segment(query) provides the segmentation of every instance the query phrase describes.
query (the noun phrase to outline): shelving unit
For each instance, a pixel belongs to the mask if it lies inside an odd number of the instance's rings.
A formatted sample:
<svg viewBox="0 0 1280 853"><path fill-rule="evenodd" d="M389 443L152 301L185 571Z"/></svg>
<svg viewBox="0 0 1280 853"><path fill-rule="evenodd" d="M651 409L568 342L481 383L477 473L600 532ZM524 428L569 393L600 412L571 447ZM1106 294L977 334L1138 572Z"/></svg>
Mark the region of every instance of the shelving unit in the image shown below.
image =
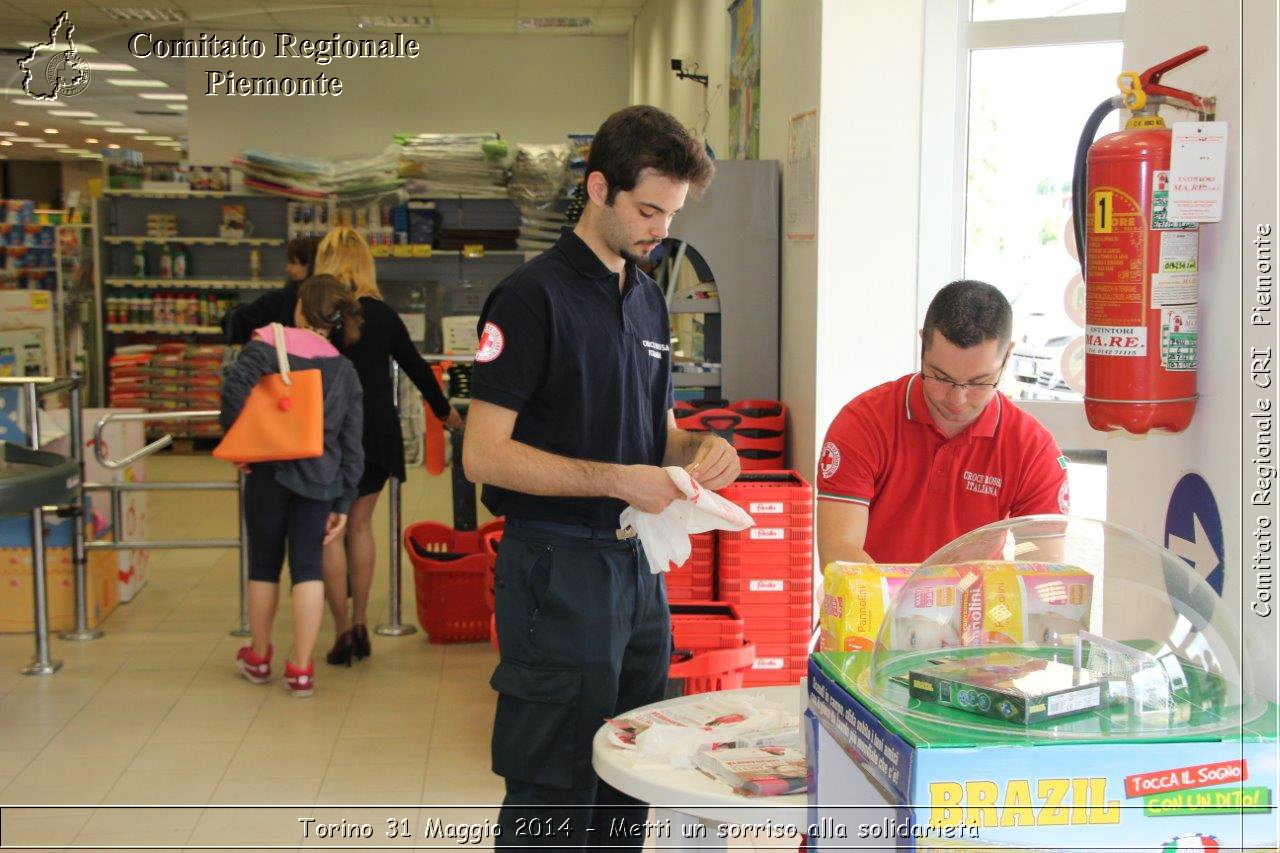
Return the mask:
<svg viewBox="0 0 1280 853"><path fill-rule="evenodd" d="M272 290L280 287L281 282L275 279L255 278L139 278L113 276L106 279L105 284L114 287L173 289L235 290L239 291L258 290Z"/></svg>
<svg viewBox="0 0 1280 853"><path fill-rule="evenodd" d="M207 246L283 246L285 242L282 238L230 238L195 236L161 237L119 235L103 237L104 242L109 245L142 244L154 244L158 245L177 244Z"/></svg>
<svg viewBox="0 0 1280 853"><path fill-rule="evenodd" d="M222 329L218 326L206 326L183 324L122 324L108 323L106 327L109 332L118 333L150 333L176 335L187 335L191 334L204 335L221 335Z"/></svg>

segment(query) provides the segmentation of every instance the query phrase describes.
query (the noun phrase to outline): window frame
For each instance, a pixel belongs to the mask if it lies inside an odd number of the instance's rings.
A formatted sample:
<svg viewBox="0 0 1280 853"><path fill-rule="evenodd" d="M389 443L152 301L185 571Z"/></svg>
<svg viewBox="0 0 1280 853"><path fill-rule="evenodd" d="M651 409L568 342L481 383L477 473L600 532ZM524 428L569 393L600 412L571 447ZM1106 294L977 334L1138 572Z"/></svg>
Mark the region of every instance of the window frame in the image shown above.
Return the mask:
<svg viewBox="0 0 1280 853"><path fill-rule="evenodd" d="M925 0L918 250L917 319L921 323L927 304L944 284L963 275L967 207L966 203L970 74L970 53L976 50L1123 41L1124 13L971 22L971 0ZM1106 450L1106 435L1087 426L1082 402L1019 400L1017 404L1047 427L1061 447L1076 450ZM1028 88L1040 87L1038 97L1048 103L1055 81L1028 80Z"/></svg>

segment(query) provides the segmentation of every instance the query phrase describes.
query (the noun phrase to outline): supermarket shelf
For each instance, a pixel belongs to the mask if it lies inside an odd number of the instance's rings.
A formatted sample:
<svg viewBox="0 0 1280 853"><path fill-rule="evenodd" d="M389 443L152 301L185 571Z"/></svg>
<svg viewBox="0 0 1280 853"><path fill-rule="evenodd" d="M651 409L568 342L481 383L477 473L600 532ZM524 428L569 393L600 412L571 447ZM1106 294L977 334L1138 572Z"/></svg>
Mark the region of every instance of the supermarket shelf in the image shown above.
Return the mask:
<svg viewBox="0 0 1280 853"><path fill-rule="evenodd" d="M182 236L165 238L140 236L107 236L103 238L104 242L111 245L131 244L135 243L164 244L178 243L193 245L211 245L276 246L283 245L285 241L280 238L228 238L193 236Z"/></svg>
<svg viewBox="0 0 1280 853"><path fill-rule="evenodd" d="M129 197L153 199L184 199L193 198L198 199L213 198L246 197L256 196L260 194L245 192L217 191L195 191L123 189L104 189L104 195L109 196Z"/></svg>
<svg viewBox="0 0 1280 853"><path fill-rule="evenodd" d="M674 387L718 387L721 383L721 371L701 372L672 371L672 378Z"/></svg>
<svg viewBox="0 0 1280 853"><path fill-rule="evenodd" d="M427 261L438 258L445 258L454 259L460 256L466 259L482 259L486 257L533 257L540 253L536 251L514 250L489 250L480 255L469 255L460 250L433 250L432 254L427 256L413 256L375 255L375 261Z"/></svg>
<svg viewBox="0 0 1280 853"><path fill-rule="evenodd" d="M215 326L182 325L133 324L107 324L107 330L114 333L153 333L179 335L200 334L208 335L217 334L222 334L222 328Z"/></svg>
<svg viewBox="0 0 1280 853"><path fill-rule="evenodd" d="M721 309L719 298L690 299L674 299L669 307L669 314L719 314Z"/></svg>
<svg viewBox="0 0 1280 853"><path fill-rule="evenodd" d="M118 287L177 289L244 290L272 290L282 286L278 280L260 278L232 279L172 278L151 278L108 277L103 281L109 286Z"/></svg>
<svg viewBox="0 0 1280 853"><path fill-rule="evenodd" d="M11 269L7 268L0 271L9 274L34 273L41 273L56 272L58 267L19 267Z"/></svg>

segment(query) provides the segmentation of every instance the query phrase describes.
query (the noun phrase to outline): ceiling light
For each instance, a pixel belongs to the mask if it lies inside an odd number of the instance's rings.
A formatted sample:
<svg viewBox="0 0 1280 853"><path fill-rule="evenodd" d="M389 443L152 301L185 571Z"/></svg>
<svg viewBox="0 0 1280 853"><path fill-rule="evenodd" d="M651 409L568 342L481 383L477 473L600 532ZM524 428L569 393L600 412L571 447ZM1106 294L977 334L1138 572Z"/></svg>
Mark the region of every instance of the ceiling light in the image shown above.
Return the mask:
<svg viewBox="0 0 1280 853"><path fill-rule="evenodd" d="M0 131L0 137L10 137L18 135L11 131Z"/></svg>
<svg viewBox="0 0 1280 853"><path fill-rule="evenodd" d="M86 144L97 144L99 140L96 138L91 137L87 137L85 140Z"/></svg>
<svg viewBox="0 0 1280 853"><path fill-rule="evenodd" d="M122 63L99 61L87 61L88 67L93 71L135 72L138 70L129 64Z"/></svg>
<svg viewBox="0 0 1280 853"><path fill-rule="evenodd" d="M168 141L172 141L171 137L159 135L146 135L136 137L141 141L149 141L153 142Z"/></svg>
<svg viewBox="0 0 1280 853"><path fill-rule="evenodd" d="M184 101L188 100L188 96L183 93L140 93L138 97L151 100L161 100Z"/></svg>
<svg viewBox="0 0 1280 853"><path fill-rule="evenodd" d="M98 115L91 111L61 110L51 110L50 115L54 116L74 118L92 118Z"/></svg>
<svg viewBox="0 0 1280 853"><path fill-rule="evenodd" d="M94 120L87 120L80 122L83 124L89 126L111 127L112 126L122 126L124 122L113 120L108 120L96 119Z"/></svg>
<svg viewBox="0 0 1280 853"><path fill-rule="evenodd" d="M138 88L168 88L168 84L162 81L145 78L110 78L106 81L113 85L121 87Z"/></svg>
<svg viewBox="0 0 1280 853"><path fill-rule="evenodd" d="M10 140L0 140L0 147L11 147L13 144Z"/></svg>
<svg viewBox="0 0 1280 853"><path fill-rule="evenodd" d="M15 142L32 143L39 143L45 141L41 138L31 137L12 137L11 141Z"/></svg>
<svg viewBox="0 0 1280 853"><path fill-rule="evenodd" d="M54 135L58 134L59 130L55 128L48 128L44 129L44 134Z"/></svg>
<svg viewBox="0 0 1280 853"><path fill-rule="evenodd" d="M69 154L85 154L92 153L88 149L74 148L67 148L62 152Z"/></svg>
<svg viewBox="0 0 1280 853"><path fill-rule="evenodd" d="M168 8L114 7L102 7L102 11L110 17L118 21L182 21L186 19L185 13L178 9Z"/></svg>
<svg viewBox="0 0 1280 853"><path fill-rule="evenodd" d="M433 18L429 16L358 16L356 20L358 28L379 28L383 29L400 28L429 29L433 27Z"/></svg>
<svg viewBox="0 0 1280 853"><path fill-rule="evenodd" d="M145 134L147 133L146 129L140 128L118 127L105 128L108 133L133 134Z"/></svg>
<svg viewBox="0 0 1280 853"><path fill-rule="evenodd" d="M65 143L54 143L43 142L39 143L36 143L33 147L44 149L60 149L70 147Z"/></svg>
<svg viewBox="0 0 1280 853"><path fill-rule="evenodd" d="M75 47L78 54L96 54L100 52L91 45L77 41ZM20 41L19 45L26 48L32 48L39 44L44 47L48 43L39 43L32 41Z"/></svg>
<svg viewBox="0 0 1280 853"><path fill-rule="evenodd" d="M165 105L168 109L176 111L188 111L188 105L184 103L171 103Z"/></svg>
<svg viewBox="0 0 1280 853"><path fill-rule="evenodd" d="M16 126L25 127L29 126L29 122L22 120L17 120L14 122Z"/></svg>
<svg viewBox="0 0 1280 853"><path fill-rule="evenodd" d="M120 144L112 143L107 145L108 149L117 150L121 148Z"/></svg>
<svg viewBox="0 0 1280 853"><path fill-rule="evenodd" d="M542 30L546 29L567 30L575 30L590 29L591 19L587 17L531 17L517 19L517 30Z"/></svg>
<svg viewBox="0 0 1280 853"><path fill-rule="evenodd" d="M25 98L9 102L14 105L32 107L48 108L58 106L57 102L50 100L44 101L31 98Z"/></svg>

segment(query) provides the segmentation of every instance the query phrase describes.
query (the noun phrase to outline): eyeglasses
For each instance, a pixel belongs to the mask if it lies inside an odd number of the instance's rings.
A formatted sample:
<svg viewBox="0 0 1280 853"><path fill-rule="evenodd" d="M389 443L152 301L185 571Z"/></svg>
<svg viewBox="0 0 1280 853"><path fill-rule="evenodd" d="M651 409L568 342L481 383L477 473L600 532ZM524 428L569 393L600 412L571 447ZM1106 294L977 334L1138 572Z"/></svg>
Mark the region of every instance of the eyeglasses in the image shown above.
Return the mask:
<svg viewBox="0 0 1280 853"><path fill-rule="evenodd" d="M972 390L979 393L995 391L998 387L1008 360L1007 354L997 374L995 381L988 383L978 382L960 383L922 371L921 374L925 380L933 382L939 387L946 386L946 391L957 390L963 393L967 393Z"/></svg>

